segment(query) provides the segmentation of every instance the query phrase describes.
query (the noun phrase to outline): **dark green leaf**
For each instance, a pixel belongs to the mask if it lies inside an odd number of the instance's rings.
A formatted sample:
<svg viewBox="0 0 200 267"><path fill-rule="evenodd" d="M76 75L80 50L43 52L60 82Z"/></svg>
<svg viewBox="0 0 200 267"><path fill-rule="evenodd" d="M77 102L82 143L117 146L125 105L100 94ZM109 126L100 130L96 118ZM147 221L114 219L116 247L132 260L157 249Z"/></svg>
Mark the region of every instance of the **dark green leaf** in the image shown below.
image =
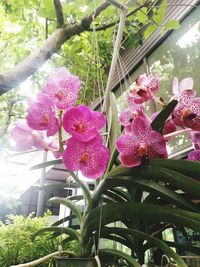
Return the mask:
<svg viewBox="0 0 200 267"><path fill-rule="evenodd" d="M172 100L156 117L152 122L151 125L154 130L159 132L162 133L163 127L165 122L168 118L176 106L178 102L176 101L178 100Z"/></svg>

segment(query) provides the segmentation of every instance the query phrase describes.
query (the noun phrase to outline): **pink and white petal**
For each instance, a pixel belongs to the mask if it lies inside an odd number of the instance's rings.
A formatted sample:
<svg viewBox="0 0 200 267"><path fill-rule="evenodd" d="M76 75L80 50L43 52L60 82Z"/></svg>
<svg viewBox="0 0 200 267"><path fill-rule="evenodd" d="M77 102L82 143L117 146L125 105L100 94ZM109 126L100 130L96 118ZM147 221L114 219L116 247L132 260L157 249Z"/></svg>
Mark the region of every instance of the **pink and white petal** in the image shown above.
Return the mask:
<svg viewBox="0 0 200 267"><path fill-rule="evenodd" d="M58 131L59 127L59 121L57 117L53 116L52 116L50 121L49 128L47 130L47 135L48 137L51 136L55 135Z"/></svg>
<svg viewBox="0 0 200 267"><path fill-rule="evenodd" d="M144 72L144 74L138 76L135 80L136 84L140 86L144 84L147 80L147 76Z"/></svg>
<svg viewBox="0 0 200 267"><path fill-rule="evenodd" d="M75 171L81 170L80 169L80 164L81 154L85 151L86 147L86 145L80 142L79 142L73 138L70 138L67 142L67 147L62 154L63 162L68 170Z"/></svg>
<svg viewBox="0 0 200 267"><path fill-rule="evenodd" d="M154 94L158 91L160 82L160 80L157 75L153 74L150 74L147 79L146 84L147 82L146 86L150 89L150 91Z"/></svg>
<svg viewBox="0 0 200 267"><path fill-rule="evenodd" d="M191 131L189 135L190 140L195 144L199 144L200 146L200 131Z"/></svg>
<svg viewBox="0 0 200 267"><path fill-rule="evenodd" d="M58 82L59 87L63 88L63 89L69 93L70 92L76 94L79 92L81 86L81 82L78 76L75 76L71 74L69 75L64 79L60 79Z"/></svg>
<svg viewBox="0 0 200 267"><path fill-rule="evenodd" d="M176 131L176 126L174 122L170 119L166 121L163 129L163 135L165 135L173 132Z"/></svg>
<svg viewBox="0 0 200 267"><path fill-rule="evenodd" d="M53 105L52 101L51 100L48 95L47 95L43 93L38 93L37 96L37 103L41 104L47 107L52 107Z"/></svg>
<svg viewBox="0 0 200 267"><path fill-rule="evenodd" d="M148 147L148 152L150 148L151 154L151 158L155 157L153 155L155 152L155 155L161 155L166 153L166 143L163 136L159 133L155 131L151 131L149 134L148 138L146 142Z"/></svg>
<svg viewBox="0 0 200 267"><path fill-rule="evenodd" d="M91 111L92 119L93 126L97 128L98 129L100 129L104 127L106 122L106 118L104 114L101 112L95 111Z"/></svg>
<svg viewBox="0 0 200 267"><path fill-rule="evenodd" d="M85 123L86 129L83 133L79 133L75 131L71 132L72 136L77 140L81 142L85 142L84 143L89 141L96 137L99 134L97 129L91 124L93 123Z"/></svg>
<svg viewBox="0 0 200 267"><path fill-rule="evenodd" d="M63 117L63 127L67 132L71 134L74 133L76 124L81 123L85 124L89 121L91 121L92 117L91 112L87 106L82 105L82 106L77 107L68 109L65 113Z"/></svg>
<svg viewBox="0 0 200 267"><path fill-rule="evenodd" d="M191 112L199 116L200 116L200 98L194 98L190 103L189 107L188 107Z"/></svg>
<svg viewBox="0 0 200 267"><path fill-rule="evenodd" d="M193 90L193 80L190 76L189 78L186 78L181 81L179 87L179 91L181 95L184 91L189 90Z"/></svg>
<svg viewBox="0 0 200 267"><path fill-rule="evenodd" d="M119 152L125 155L136 154L138 150L139 146L137 138L131 133L126 133L119 137L116 141L116 147Z"/></svg>
<svg viewBox="0 0 200 267"><path fill-rule="evenodd" d="M127 155L121 154L120 156L120 160L123 166L126 167L130 168L131 167L139 166L141 163L141 158L137 157L135 156L137 155Z"/></svg>
<svg viewBox="0 0 200 267"><path fill-rule="evenodd" d="M119 117L119 119L120 123L124 126L127 126L131 124L133 115L133 111L129 108L125 108L127 109L123 110Z"/></svg>
<svg viewBox="0 0 200 267"><path fill-rule="evenodd" d="M47 108L43 108L45 107L41 104L36 103L30 107L29 108L28 110L27 121L28 126L32 128L32 129L39 130L47 130L49 126L49 122L44 120L45 117L49 117L50 118L52 112L51 109Z"/></svg>
<svg viewBox="0 0 200 267"><path fill-rule="evenodd" d="M179 82L177 77L174 77L173 82L173 94L178 97L180 93L179 90Z"/></svg>
<svg viewBox="0 0 200 267"><path fill-rule="evenodd" d="M187 127L191 128L191 129L196 131L200 131L200 116L199 116L195 114L192 114L188 116L183 118L184 125Z"/></svg>
<svg viewBox="0 0 200 267"><path fill-rule="evenodd" d="M149 131L151 130L150 125L150 124L149 120L145 117L138 116L135 120L132 121L131 127L132 131L134 134L134 135L138 137L138 140L143 140L147 138L148 138Z"/></svg>
<svg viewBox="0 0 200 267"><path fill-rule="evenodd" d="M191 151L188 155L188 160L195 161L200 161L200 150L193 150L195 151Z"/></svg>
<svg viewBox="0 0 200 267"><path fill-rule="evenodd" d="M84 176L85 176L92 179L97 179L101 177L104 173L106 168L106 166L109 160L109 152L107 148L105 146L101 145L102 146L94 146L92 150L88 151L90 153L90 157L89 162L85 164L83 163L81 163L81 168L80 168Z"/></svg>

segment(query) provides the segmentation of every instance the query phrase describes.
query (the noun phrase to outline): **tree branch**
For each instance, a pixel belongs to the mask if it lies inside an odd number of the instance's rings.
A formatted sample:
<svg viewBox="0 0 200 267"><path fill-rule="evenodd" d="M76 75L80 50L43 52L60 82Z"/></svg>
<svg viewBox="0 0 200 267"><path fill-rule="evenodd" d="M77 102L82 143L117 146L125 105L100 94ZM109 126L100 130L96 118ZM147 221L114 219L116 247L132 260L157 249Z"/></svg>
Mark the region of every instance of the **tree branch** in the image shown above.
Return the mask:
<svg viewBox="0 0 200 267"><path fill-rule="evenodd" d="M145 7L147 7L151 2L151 0L149 0L145 2L141 5L137 7L132 11L127 14L127 17L129 17L133 15L142 8ZM115 21L111 23L98 27L94 30L99 31L105 30L114 26L119 23L119 20L118 20L116 21ZM87 29L87 31L94 31L92 30L94 29L91 28Z"/></svg>
<svg viewBox="0 0 200 267"><path fill-rule="evenodd" d="M57 21L57 27L60 28L60 27L64 27L64 18L63 13L62 6L60 2L60 0L54 0L54 4L55 10Z"/></svg>
<svg viewBox="0 0 200 267"><path fill-rule="evenodd" d="M61 46L65 42L73 36L81 33L87 30L90 26L94 18L95 18L104 10L110 5L107 1L98 6L94 12L88 16L83 18L80 22L61 28L57 28L46 40L42 46L37 49L22 62L17 65L12 69L0 74L0 95L4 94L12 88L17 86L31 75L35 73L39 67L57 51Z"/></svg>

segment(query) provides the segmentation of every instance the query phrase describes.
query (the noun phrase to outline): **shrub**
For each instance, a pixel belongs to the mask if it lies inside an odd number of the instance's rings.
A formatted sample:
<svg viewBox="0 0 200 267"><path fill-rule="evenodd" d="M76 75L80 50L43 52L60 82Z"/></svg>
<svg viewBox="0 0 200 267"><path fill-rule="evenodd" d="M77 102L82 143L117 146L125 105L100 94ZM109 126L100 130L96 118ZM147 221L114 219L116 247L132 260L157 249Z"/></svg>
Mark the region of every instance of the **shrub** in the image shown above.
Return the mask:
<svg viewBox="0 0 200 267"><path fill-rule="evenodd" d="M12 265L28 262L37 259L55 251L58 246L58 240L54 240L50 239L50 235L41 236L33 241L31 239L32 235L41 228L45 227L49 224L50 214L46 213L43 218L39 218L33 217L33 214L31 214L27 217L21 216L8 215L4 223L0 221L0 267L8 267ZM42 266L48 266L43 263Z"/></svg>

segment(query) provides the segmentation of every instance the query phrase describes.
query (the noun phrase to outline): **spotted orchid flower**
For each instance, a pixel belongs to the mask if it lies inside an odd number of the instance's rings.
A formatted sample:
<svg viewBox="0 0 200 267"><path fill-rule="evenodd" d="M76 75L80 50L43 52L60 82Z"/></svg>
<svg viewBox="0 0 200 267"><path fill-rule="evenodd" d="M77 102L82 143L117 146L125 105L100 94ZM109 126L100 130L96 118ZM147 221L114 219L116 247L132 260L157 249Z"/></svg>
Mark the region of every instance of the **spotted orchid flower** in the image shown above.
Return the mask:
<svg viewBox="0 0 200 267"><path fill-rule="evenodd" d="M55 112L52 107L52 103L48 96L44 94L40 93L37 97L37 102L34 103L28 108L27 123L32 129L42 131L47 130L47 136L51 136L57 133L59 125L58 119Z"/></svg>
<svg viewBox="0 0 200 267"><path fill-rule="evenodd" d="M78 97L78 91L79 93L81 83L79 77L72 75L66 68L62 67L56 72L49 76L48 80L45 86L43 87L42 92L48 95L51 100L55 106L56 107L61 110L65 110L66 109L74 106L76 101Z"/></svg>
<svg viewBox="0 0 200 267"><path fill-rule="evenodd" d="M120 159L124 167L132 167L137 166L141 164L143 159L148 158L148 159L159 158L165 158L167 154L166 147L166 143L162 135L152 129L149 122L146 118L142 117L138 117L132 122L131 129L132 131L124 134L117 139L116 144L117 149L120 154Z"/></svg>
<svg viewBox="0 0 200 267"><path fill-rule="evenodd" d="M36 132L28 126L26 120L20 120L18 121L17 121L14 127L11 131L11 136L15 142L15 150L20 151L25 151L30 149L34 147L39 149L43 148L43 145L41 141L42 135L39 134L41 133Z"/></svg>
<svg viewBox="0 0 200 267"><path fill-rule="evenodd" d="M196 95L196 91L193 88L193 79L191 77L183 79L179 84L178 78L176 77L174 77L173 84L173 92L174 98L180 101L184 104L184 103L186 104L189 98L193 97Z"/></svg>
<svg viewBox="0 0 200 267"><path fill-rule="evenodd" d="M83 175L87 177L92 179L96 179L102 176L106 168L109 158L109 152L107 148L102 144L101 137L98 135L92 140L86 143L81 142L77 140L73 137L68 140L66 144L67 146L62 155L63 159L63 162L68 170L73 171L81 171Z"/></svg>
<svg viewBox="0 0 200 267"><path fill-rule="evenodd" d="M200 131L191 131L189 135L190 140L193 142L195 149L200 150Z"/></svg>
<svg viewBox="0 0 200 267"><path fill-rule="evenodd" d="M128 108L127 108L124 110L122 112L119 117L119 120L121 124L125 127L125 131L128 132L132 131L131 130L131 125L133 120L139 116L145 116L144 112L142 107L141 106L135 109L135 110Z"/></svg>
<svg viewBox="0 0 200 267"><path fill-rule="evenodd" d="M91 140L96 136L98 135L98 130L102 128L105 124L106 120L104 115L100 112L95 111L91 111L87 106L83 105L77 107L68 109L65 113L63 117L63 126L66 131L70 134L77 140L81 142L87 142Z"/></svg>
<svg viewBox="0 0 200 267"><path fill-rule="evenodd" d="M187 78L181 81L180 85L178 84L178 80L175 76L173 83L173 88L174 98L178 100L180 102L179 103L174 110L172 115L174 123L179 126L183 128L188 127L194 130L200 130L200 98L195 97L196 92L193 88L193 79L191 78Z"/></svg>
<svg viewBox="0 0 200 267"><path fill-rule="evenodd" d="M200 149L192 151L188 154L188 160L195 161L200 161Z"/></svg>
<svg viewBox="0 0 200 267"><path fill-rule="evenodd" d="M128 106L131 107L132 105L132 103L140 104L148 101L149 100L154 98L154 94L158 91L159 87L160 80L159 79L156 75L152 74L151 74L148 76L147 77L145 73L137 78L136 78L135 82L130 88L130 93L129 93L127 101L128 101Z"/></svg>

